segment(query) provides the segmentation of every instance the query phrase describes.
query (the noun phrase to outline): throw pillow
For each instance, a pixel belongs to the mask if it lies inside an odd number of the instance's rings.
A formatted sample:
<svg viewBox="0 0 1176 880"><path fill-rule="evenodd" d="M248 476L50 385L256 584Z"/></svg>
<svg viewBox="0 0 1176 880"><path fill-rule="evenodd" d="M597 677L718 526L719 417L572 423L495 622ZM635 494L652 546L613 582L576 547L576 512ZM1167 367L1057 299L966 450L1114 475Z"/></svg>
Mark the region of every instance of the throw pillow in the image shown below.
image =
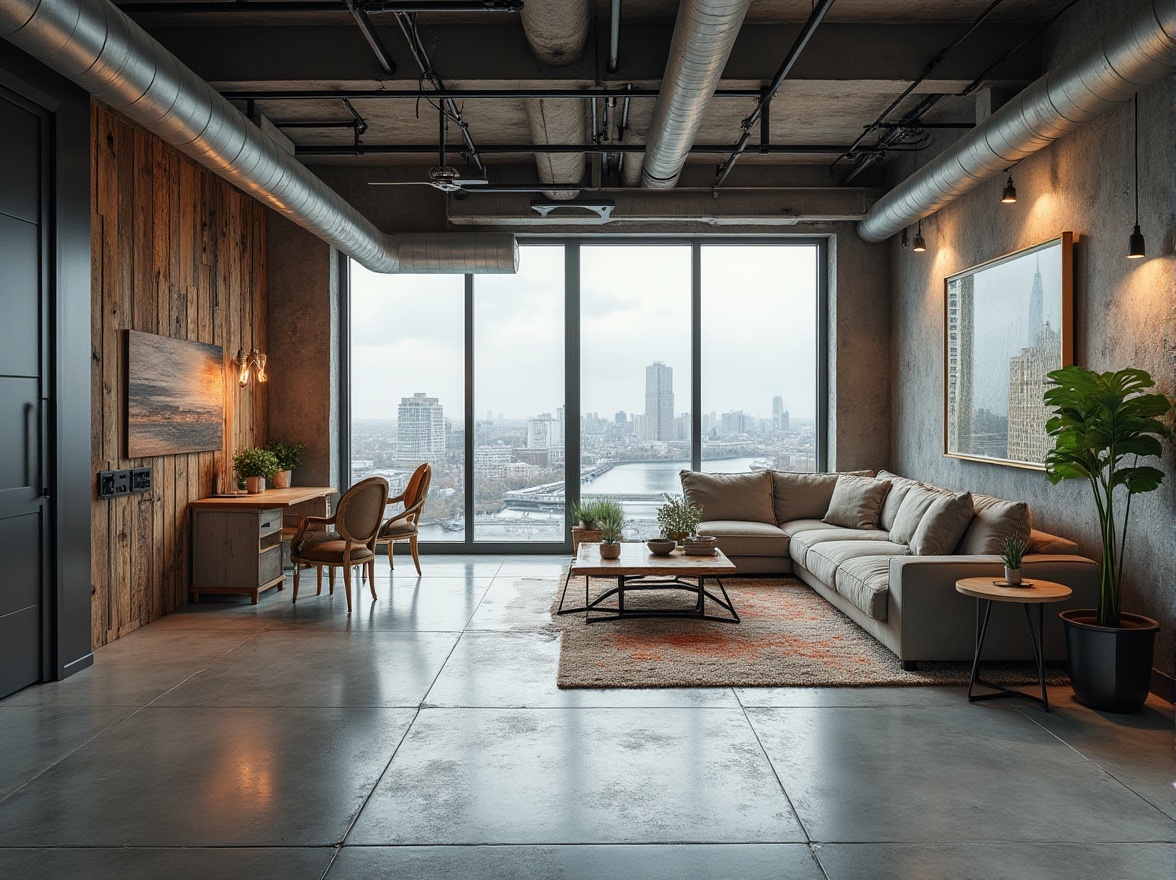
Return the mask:
<svg viewBox="0 0 1176 880"><path fill-rule="evenodd" d="M928 508L911 539L909 546L912 554L918 556L947 555L952 553L967 529L973 517L973 501L970 493L965 492L953 496L939 495Z"/></svg>
<svg viewBox="0 0 1176 880"><path fill-rule="evenodd" d="M826 515L839 475L835 473L808 473L772 471L773 503L776 523L780 524L806 519L820 520ZM874 476L871 471L848 472L856 476Z"/></svg>
<svg viewBox="0 0 1176 880"><path fill-rule="evenodd" d="M887 494L880 513L879 522L879 527L888 531L892 529L900 507L908 492L915 483L898 477L887 480L891 483L891 488Z"/></svg>
<svg viewBox="0 0 1176 880"><path fill-rule="evenodd" d="M684 470L680 474L684 497L688 501L702 507L704 520L741 520L775 524L772 497L772 477L768 471L734 474L709 474Z"/></svg>
<svg viewBox="0 0 1176 880"><path fill-rule="evenodd" d="M943 496L938 492L922 485L910 486L898 508L889 535L889 540L897 544L909 545L920 522L927 510L934 501Z"/></svg>
<svg viewBox="0 0 1176 880"><path fill-rule="evenodd" d="M830 524L855 529L871 529L876 526L885 497L891 486L889 482L868 477L843 474L838 476L830 501L828 510L822 521Z"/></svg>
<svg viewBox="0 0 1176 880"><path fill-rule="evenodd" d="M1006 539L1016 537L1028 544L1032 526L1031 516L1026 502L1012 502L982 494L973 494L974 517L959 545L958 552L966 555L999 554Z"/></svg>

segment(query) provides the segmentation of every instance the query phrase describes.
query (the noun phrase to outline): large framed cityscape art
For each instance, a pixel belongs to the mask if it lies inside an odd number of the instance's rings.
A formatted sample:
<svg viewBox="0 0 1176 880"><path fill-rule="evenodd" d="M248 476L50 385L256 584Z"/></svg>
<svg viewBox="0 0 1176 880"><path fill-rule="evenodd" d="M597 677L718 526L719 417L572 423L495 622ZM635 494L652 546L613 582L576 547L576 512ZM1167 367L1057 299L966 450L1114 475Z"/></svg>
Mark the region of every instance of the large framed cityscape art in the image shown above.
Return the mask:
<svg viewBox="0 0 1176 880"><path fill-rule="evenodd" d="M1043 401L1048 372L1073 362L1073 233L1065 232L1058 237L976 266L945 279L945 367L944 426L945 456L1043 470L1044 459L1053 442L1046 432L1048 411Z"/></svg>

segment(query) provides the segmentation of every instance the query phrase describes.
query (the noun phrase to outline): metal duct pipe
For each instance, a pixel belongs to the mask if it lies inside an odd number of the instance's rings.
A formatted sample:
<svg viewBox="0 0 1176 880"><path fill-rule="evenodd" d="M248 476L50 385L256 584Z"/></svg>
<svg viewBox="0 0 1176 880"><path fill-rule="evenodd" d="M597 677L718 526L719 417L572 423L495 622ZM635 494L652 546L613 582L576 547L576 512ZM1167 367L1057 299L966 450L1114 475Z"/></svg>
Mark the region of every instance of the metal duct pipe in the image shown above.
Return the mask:
<svg viewBox="0 0 1176 880"><path fill-rule="evenodd" d="M527 0L521 12L521 19L525 35L534 55L543 63L555 66L567 65L579 60L588 36L591 13L591 0ZM534 144L561 143L580 143L586 139L585 109L580 99L529 99L524 103ZM540 182L556 184L576 184L582 180L586 165L584 153L562 155L536 154L535 158ZM550 199L574 199L579 193L575 191L552 191L544 194Z"/></svg>
<svg viewBox="0 0 1176 880"><path fill-rule="evenodd" d="M1142 88L1170 74L1176 61L1176 4L1170 0L1145 0L1083 49L1038 79L980 125L958 140L877 202L856 228L863 239L879 243L913 222L934 212L985 181L1000 175L1009 165L1053 143L1057 139L1130 98Z"/></svg>
<svg viewBox="0 0 1176 880"><path fill-rule="evenodd" d="M681 0L665 72L646 141L647 147L641 175L643 187L670 188L676 184L709 102L718 84L751 0Z"/></svg>
<svg viewBox="0 0 1176 880"><path fill-rule="evenodd" d="M106 0L0 0L0 35L250 195L347 254L372 271L387 273L509 273L517 271L518 249L513 236L448 234L385 235L281 147L278 141L251 123L218 93Z"/></svg>

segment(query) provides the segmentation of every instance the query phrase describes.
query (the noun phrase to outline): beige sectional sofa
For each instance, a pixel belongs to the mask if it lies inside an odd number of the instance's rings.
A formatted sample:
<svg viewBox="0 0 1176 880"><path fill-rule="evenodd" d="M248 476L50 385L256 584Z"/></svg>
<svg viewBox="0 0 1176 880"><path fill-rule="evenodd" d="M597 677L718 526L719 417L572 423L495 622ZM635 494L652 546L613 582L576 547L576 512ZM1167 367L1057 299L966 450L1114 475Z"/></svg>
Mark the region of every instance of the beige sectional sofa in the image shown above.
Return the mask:
<svg viewBox="0 0 1176 880"><path fill-rule="evenodd" d="M793 573L898 656L908 670L921 661L971 661L974 651L976 602L954 590L957 579L974 576L1003 576L998 547L1005 537L1017 534L1030 544L1023 566L1024 578L1056 581L1072 587L1075 596L1046 610L1046 659L1065 659L1064 635L1055 611L1096 605L1097 565L1079 555L1075 543L1033 529L1027 504L927 485L889 473L807 474L764 471L747 474L703 474L684 470L681 475L684 495L704 509L700 533L715 536L719 547L735 564L739 575ZM1032 654L1022 605L996 603L985 642L985 660L1031 660Z"/></svg>

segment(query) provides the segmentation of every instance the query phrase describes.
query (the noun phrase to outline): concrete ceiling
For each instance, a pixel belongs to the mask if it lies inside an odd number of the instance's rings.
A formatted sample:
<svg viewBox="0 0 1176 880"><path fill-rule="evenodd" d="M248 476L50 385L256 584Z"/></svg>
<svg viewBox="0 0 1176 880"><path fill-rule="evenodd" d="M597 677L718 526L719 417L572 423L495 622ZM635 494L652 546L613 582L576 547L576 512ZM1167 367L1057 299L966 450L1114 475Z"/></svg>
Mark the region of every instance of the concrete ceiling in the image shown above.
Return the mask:
<svg viewBox="0 0 1176 880"><path fill-rule="evenodd" d="M321 95L297 100L273 99L273 91L418 90L420 73L395 15L371 14L378 34L398 68L386 75L347 10L302 12L283 2L281 11L265 11L265 0L224 3L224 11L175 0L149 4L120 0L117 4L190 67L223 92L264 95L234 102L275 122L308 164L368 166L380 180L419 180L437 162L438 112L427 100L355 97L349 102L367 126L357 152L352 128L297 128L307 122L349 122L353 117L340 97ZM777 147L821 146L812 152L758 154L759 126L727 185L741 187L835 183L854 165L831 148L848 147L964 28L987 8L991 0L841 0L835 3L770 105L770 143ZM613 141L626 87L655 91L661 86L678 0L625 0L622 4L618 71L608 73L610 0L592 0L594 19L582 57L570 64L552 68L535 59L517 14L418 14L418 33L448 89L610 89L620 98L604 130L604 98L596 100L597 130ZM1066 6L1069 0L1006 0L886 117L895 122L928 95L944 95L921 120L926 123L967 125L975 121L977 96L1010 95L1041 74L1039 26ZM811 10L810 0L754 0L725 71L720 89L758 89L769 83ZM523 100L465 98L457 102L475 145L529 147L533 141ZM739 140L741 121L756 107L754 97L714 97L694 144L728 146ZM536 181L533 151L483 154L492 183ZM655 97L632 98L624 144L642 145ZM723 154L692 154L682 185L709 186ZM615 155L590 162L590 180L606 188L620 185ZM459 131L448 125L448 163L464 169ZM983 82L964 98L957 95L1007 52L1027 40L1023 48L985 74ZM854 182L858 185L881 183L881 162ZM899 149L917 149L924 132L909 131ZM428 148L412 154L378 152L413 145ZM580 100L591 133L591 101ZM868 147L886 130L880 128L864 140ZM344 151L323 156L322 148Z"/></svg>

